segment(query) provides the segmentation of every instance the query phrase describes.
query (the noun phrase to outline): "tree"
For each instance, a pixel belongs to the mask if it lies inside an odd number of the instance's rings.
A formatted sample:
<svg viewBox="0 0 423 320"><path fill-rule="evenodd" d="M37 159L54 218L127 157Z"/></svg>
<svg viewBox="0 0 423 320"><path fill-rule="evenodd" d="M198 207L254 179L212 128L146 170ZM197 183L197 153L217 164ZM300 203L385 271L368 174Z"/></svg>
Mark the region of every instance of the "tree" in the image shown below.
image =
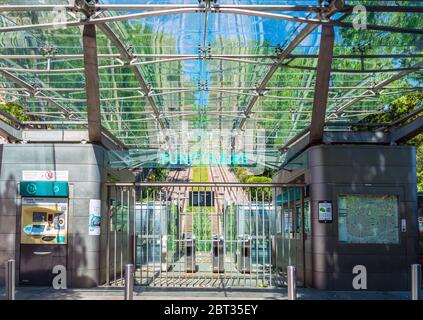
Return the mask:
<svg viewBox="0 0 423 320"><path fill-rule="evenodd" d="M270 187L248 187L244 189L248 192L248 188L251 192L251 200L254 201L270 201L272 194L272 188ZM251 176L247 178L246 178L245 182L248 183L271 183L272 179L268 177L262 176Z"/></svg>
<svg viewBox="0 0 423 320"><path fill-rule="evenodd" d="M390 123L411 112L422 106L423 96L423 92L411 92L395 100L386 107L386 112L367 116L361 121L364 123ZM418 184L418 191L423 192L423 133L406 142L403 144L410 145L414 145L416 148L416 165ZM354 130L371 130L371 127L355 127ZM412 121L421 116L420 114L407 120L407 122Z"/></svg>
<svg viewBox="0 0 423 320"><path fill-rule="evenodd" d="M18 104L14 102L10 102L4 101L0 103L0 109L11 115L20 121L26 121L30 120L30 118L25 112L24 108ZM0 119L12 125L14 124L6 117L0 115Z"/></svg>

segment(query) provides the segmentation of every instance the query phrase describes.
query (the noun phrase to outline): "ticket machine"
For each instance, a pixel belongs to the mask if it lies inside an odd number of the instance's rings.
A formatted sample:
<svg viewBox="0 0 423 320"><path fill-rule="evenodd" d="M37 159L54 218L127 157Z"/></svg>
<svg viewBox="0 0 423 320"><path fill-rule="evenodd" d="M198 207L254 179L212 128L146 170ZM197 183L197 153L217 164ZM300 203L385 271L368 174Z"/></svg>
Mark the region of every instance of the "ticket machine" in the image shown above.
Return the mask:
<svg viewBox="0 0 423 320"><path fill-rule="evenodd" d="M52 273L53 267L57 265L62 265L66 267L67 257L68 202L68 198L62 196L68 192L61 193L62 197L54 197L58 193L44 192L32 192L33 197L28 197L28 190L40 190L36 183L31 183L33 186L28 188L26 183L21 183L22 207L21 213L20 242L20 280L21 284L35 285L51 285L55 274ZM52 186L53 190L57 190L61 187L67 189L67 182L66 185ZM41 195L47 195L50 197L45 197Z"/></svg>

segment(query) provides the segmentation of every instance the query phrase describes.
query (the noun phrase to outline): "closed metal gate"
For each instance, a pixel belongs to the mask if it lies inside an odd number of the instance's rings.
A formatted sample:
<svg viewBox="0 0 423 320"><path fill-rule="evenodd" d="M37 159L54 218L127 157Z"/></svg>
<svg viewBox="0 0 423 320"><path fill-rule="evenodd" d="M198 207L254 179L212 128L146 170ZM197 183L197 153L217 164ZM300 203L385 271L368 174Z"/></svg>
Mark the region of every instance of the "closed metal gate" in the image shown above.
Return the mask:
<svg viewBox="0 0 423 320"><path fill-rule="evenodd" d="M169 287L231 287L266 288L284 285L283 268L280 256L278 230L278 225L298 224L298 220L285 216L289 211L280 209L290 203L282 199L292 194L299 195L294 201L303 203L303 185L253 184L226 183L122 183L108 184L109 219L106 246L106 271L108 284L121 285L125 263L133 263L135 267L135 280L138 285ZM300 206L301 211L295 211L303 215L303 206Z"/></svg>

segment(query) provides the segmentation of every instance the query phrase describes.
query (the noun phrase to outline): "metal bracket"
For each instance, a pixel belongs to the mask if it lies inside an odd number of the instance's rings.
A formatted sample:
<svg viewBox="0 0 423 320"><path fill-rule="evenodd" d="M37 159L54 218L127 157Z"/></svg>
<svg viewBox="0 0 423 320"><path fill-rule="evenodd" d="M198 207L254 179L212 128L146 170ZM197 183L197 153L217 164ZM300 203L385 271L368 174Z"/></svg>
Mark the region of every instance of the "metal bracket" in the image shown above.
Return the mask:
<svg viewBox="0 0 423 320"><path fill-rule="evenodd" d="M83 13L86 17L87 19L84 20L90 20L88 19L96 14L96 5L98 2L98 0L75 0L74 5L76 11Z"/></svg>

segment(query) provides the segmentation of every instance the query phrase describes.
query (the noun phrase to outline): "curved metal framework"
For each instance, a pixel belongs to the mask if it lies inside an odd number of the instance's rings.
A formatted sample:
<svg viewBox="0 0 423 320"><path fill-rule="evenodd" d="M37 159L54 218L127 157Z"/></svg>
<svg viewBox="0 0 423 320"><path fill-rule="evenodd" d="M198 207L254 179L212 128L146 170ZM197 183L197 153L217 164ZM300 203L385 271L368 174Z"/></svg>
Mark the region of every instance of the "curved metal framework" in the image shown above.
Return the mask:
<svg viewBox="0 0 423 320"><path fill-rule="evenodd" d="M30 0L25 2L12 0L9 5L0 5L0 96L7 101L14 101L23 106L30 119L18 125L75 129L88 125L92 142L101 143L102 134L113 135L131 150L157 149L177 136L181 140L189 131L218 129L231 131L233 149L236 142L235 133L250 130L265 130L266 153L277 154L295 138L309 132L311 143L320 143L326 126L335 125L345 129L363 120L366 116L383 112L388 104L405 94L422 90L423 54L417 44L422 43L423 31L415 24L423 21L423 7L418 1L402 1L379 5L374 1L270 1L258 0L246 5L244 1L204 0L178 4L157 1L135 4L79 0L72 4L59 0L51 0L44 4ZM367 15L366 25L357 24L356 5L364 3ZM265 161L274 164L277 160L269 155Z"/></svg>

